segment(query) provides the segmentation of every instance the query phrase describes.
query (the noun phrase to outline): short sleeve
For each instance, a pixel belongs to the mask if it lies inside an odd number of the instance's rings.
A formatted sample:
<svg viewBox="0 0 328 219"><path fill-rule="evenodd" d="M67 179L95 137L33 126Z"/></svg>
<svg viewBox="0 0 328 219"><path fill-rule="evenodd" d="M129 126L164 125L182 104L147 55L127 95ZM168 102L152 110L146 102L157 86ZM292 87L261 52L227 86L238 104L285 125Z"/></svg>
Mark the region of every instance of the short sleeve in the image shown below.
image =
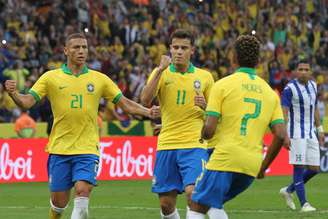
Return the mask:
<svg viewBox="0 0 328 219"><path fill-rule="evenodd" d="M119 102L120 99L123 95L121 91L118 87L110 78L106 76L105 79L105 84L103 92L103 97L115 104Z"/></svg>
<svg viewBox="0 0 328 219"><path fill-rule="evenodd" d="M292 93L291 88L287 86L288 87L285 87L282 93L281 99L282 101L282 106L289 108L291 106L292 102Z"/></svg>
<svg viewBox="0 0 328 219"><path fill-rule="evenodd" d="M208 78L207 83L207 85L204 91L204 94L205 98L207 101L208 102L210 94L210 92L214 84L214 80L212 75L211 74Z"/></svg>
<svg viewBox="0 0 328 219"><path fill-rule="evenodd" d="M206 110L206 115L209 116L213 116L220 117L222 114L222 102L224 98L224 89L222 89L221 85L220 87L218 82L216 82L213 86L210 92L209 98Z"/></svg>
<svg viewBox="0 0 328 219"><path fill-rule="evenodd" d="M282 123L285 123L283 115L282 108L280 102L280 100L277 94L275 94L275 105L274 109L270 123L270 127L272 127L274 125Z"/></svg>
<svg viewBox="0 0 328 219"><path fill-rule="evenodd" d="M45 73L39 78L29 91L29 92L34 98L38 103L43 97L47 96L48 92L47 86L49 78L49 74L47 73Z"/></svg>

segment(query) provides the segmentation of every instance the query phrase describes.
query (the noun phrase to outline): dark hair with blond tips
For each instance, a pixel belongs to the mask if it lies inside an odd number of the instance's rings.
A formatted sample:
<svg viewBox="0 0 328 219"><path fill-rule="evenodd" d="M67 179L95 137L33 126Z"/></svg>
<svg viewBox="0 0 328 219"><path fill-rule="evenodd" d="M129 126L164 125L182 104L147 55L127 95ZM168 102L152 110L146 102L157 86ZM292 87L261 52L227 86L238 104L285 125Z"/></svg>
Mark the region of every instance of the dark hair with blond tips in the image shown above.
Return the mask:
<svg viewBox="0 0 328 219"><path fill-rule="evenodd" d="M237 38L237 39L234 46L236 53L238 63L240 67L245 67L254 68L257 64L259 59L260 47L260 42L255 36L251 35L242 35Z"/></svg>

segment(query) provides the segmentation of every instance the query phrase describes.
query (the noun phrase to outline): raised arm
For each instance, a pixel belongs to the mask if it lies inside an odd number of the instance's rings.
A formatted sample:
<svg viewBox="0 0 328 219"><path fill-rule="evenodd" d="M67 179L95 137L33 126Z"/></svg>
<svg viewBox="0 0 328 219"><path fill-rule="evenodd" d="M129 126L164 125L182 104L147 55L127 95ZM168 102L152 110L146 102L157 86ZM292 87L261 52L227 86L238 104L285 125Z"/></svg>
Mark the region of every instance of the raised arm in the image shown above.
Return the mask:
<svg viewBox="0 0 328 219"><path fill-rule="evenodd" d="M164 70L168 67L171 62L171 58L168 56L163 55L161 58L160 64L158 68L156 68L154 75L150 80L144 87L141 93L141 103L145 106L150 106L152 101L156 95L156 90L162 74Z"/></svg>
<svg viewBox="0 0 328 219"><path fill-rule="evenodd" d="M21 94L17 92L16 85L17 87L16 81L12 80L7 80L5 83L5 88L9 95L13 100L16 104L18 106L24 109L28 109L32 107L36 102L35 98L30 94Z"/></svg>

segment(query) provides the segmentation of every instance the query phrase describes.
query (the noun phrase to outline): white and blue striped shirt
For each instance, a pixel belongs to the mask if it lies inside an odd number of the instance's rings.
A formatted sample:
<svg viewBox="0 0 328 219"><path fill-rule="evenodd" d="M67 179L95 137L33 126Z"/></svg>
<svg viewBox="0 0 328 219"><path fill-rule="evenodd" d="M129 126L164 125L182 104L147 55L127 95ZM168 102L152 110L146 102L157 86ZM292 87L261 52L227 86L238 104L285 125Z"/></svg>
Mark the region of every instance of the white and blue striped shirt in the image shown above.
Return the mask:
<svg viewBox="0 0 328 219"><path fill-rule="evenodd" d="M297 81L299 80L291 80L284 89L282 93L282 106L288 108L289 108L288 119L289 117L288 126L289 138L296 138L309 139L315 138L314 117L315 110L317 105L317 86L315 82L311 80L308 81L307 85L302 84Z"/></svg>

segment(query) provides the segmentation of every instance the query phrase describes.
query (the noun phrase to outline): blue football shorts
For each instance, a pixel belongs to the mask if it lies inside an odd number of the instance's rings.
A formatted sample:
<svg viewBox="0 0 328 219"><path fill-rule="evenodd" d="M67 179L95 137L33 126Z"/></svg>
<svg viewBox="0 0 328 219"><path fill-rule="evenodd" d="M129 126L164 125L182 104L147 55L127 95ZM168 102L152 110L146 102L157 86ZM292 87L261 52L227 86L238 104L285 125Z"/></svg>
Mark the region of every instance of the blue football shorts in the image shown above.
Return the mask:
<svg viewBox="0 0 328 219"><path fill-rule="evenodd" d="M97 155L90 154L74 155L62 155L50 154L48 158L48 168L49 188L51 192L55 192L64 191L70 190L74 185L76 181L85 181L93 185L96 185L96 178L98 169L99 159Z"/></svg>
<svg viewBox="0 0 328 219"><path fill-rule="evenodd" d="M162 193L169 192L175 190L179 193L183 192L186 186L190 185L194 185L197 178L204 168L208 159L208 154L206 149L198 148L193 148L191 149L162 150L156 153L156 159L154 168L154 172L152 188L152 192L157 193Z"/></svg>
<svg viewBox="0 0 328 219"><path fill-rule="evenodd" d="M254 177L245 174L239 173L218 171L208 170L206 168L197 180L195 188L192 195L192 201L210 207L221 209L223 208L224 203L232 199L245 190L251 185L254 180Z"/></svg>

